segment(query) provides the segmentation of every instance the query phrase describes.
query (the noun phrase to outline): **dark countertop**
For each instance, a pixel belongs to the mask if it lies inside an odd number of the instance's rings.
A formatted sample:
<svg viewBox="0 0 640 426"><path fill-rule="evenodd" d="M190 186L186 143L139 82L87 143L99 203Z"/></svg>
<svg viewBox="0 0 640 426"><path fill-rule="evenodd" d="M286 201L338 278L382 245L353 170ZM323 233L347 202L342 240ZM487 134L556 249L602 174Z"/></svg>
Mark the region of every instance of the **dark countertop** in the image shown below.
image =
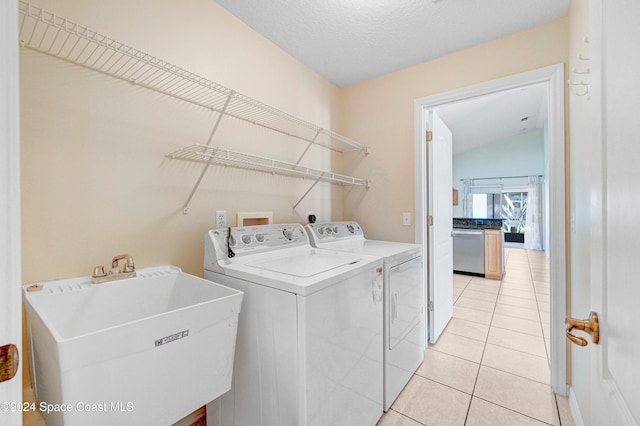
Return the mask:
<svg viewBox="0 0 640 426"><path fill-rule="evenodd" d="M453 229L459 228L470 229L502 229L503 219L482 219L460 218L453 218Z"/></svg>

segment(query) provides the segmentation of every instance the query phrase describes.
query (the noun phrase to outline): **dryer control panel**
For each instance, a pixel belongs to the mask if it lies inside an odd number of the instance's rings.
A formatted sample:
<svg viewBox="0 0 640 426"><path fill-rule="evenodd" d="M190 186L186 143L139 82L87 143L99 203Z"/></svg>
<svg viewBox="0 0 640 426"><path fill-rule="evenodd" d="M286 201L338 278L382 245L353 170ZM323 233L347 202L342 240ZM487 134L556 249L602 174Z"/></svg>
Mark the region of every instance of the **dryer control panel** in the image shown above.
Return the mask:
<svg viewBox="0 0 640 426"><path fill-rule="evenodd" d="M342 222L328 222L308 224L306 229L310 232L312 241L321 242L341 240L356 238L364 238L363 231L357 222L349 221Z"/></svg>
<svg viewBox="0 0 640 426"><path fill-rule="evenodd" d="M215 251L215 258L220 259L238 256L249 253L254 253L299 245L309 245L309 241L302 225L298 224L272 224L270 225L263 225L243 227L235 227L210 230L207 234L205 244L205 250Z"/></svg>

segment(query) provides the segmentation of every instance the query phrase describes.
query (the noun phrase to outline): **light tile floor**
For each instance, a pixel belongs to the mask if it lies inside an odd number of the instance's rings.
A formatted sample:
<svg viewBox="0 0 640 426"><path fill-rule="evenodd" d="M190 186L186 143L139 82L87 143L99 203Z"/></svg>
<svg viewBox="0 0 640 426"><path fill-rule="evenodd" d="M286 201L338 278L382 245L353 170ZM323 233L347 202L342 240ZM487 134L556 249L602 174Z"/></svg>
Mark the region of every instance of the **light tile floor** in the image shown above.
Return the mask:
<svg viewBox="0 0 640 426"><path fill-rule="evenodd" d="M567 398L554 395L549 386L550 373L549 364L549 262L544 252L512 248L505 249L506 273L501 281L454 274L454 316L435 345L431 345L425 354L425 360L387 413L379 421L378 426L409 426L484 425L488 426L539 425L573 425Z"/></svg>

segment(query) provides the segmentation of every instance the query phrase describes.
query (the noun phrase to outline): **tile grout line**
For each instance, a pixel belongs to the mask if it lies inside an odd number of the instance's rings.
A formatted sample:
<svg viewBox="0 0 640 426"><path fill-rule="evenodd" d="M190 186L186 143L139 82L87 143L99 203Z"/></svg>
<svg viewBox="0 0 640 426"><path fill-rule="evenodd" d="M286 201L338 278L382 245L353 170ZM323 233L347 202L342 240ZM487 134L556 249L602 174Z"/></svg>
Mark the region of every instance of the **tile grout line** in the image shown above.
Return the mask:
<svg viewBox="0 0 640 426"><path fill-rule="evenodd" d="M487 341L487 344L491 344L498 347L511 350L517 352L528 355L534 356L540 358L546 359L546 356L537 355L533 353L520 350L494 343L488 343Z"/></svg>
<svg viewBox="0 0 640 426"><path fill-rule="evenodd" d="M397 411L392 408L391 408L387 411L393 411L398 414L415 422L419 424L419 425L426 426L425 424L399 411Z"/></svg>
<svg viewBox="0 0 640 426"><path fill-rule="evenodd" d="M465 415L464 424L466 424L470 410L472 399L473 401L473 393L474 393L480 368L480 364L478 364L478 370L477 370L473 388L472 388L468 406ZM468 286L471 281L471 279L470 279L465 287L465 288L459 297L463 294L466 290ZM487 330L487 335L486 339L489 339L488 338L488 332ZM484 346L483 348L483 355L484 353ZM481 355L480 362L482 358L482 356ZM486 340L485 341L485 347L486 345ZM472 322L474 321L469 321Z"/></svg>
<svg viewBox="0 0 640 426"><path fill-rule="evenodd" d="M436 352L456 358L460 360L462 360L476 364L480 365L479 363L462 357L445 352L439 350L434 348L430 348L430 350L434 350ZM481 342L478 340L470 339L477 342ZM466 337L464 336L459 336L462 337ZM416 373L415 373L413 374L418 374ZM420 377L425 377L423 376L422 376Z"/></svg>
<svg viewBox="0 0 640 426"><path fill-rule="evenodd" d="M555 426L552 424L547 422L531 416L527 414L525 414L510 408L496 403L483 398L482 397L474 396L476 398L483 401L493 405L495 405L502 408L512 412L523 416L536 421L537 422L542 423L546 425L548 425Z"/></svg>
<svg viewBox="0 0 640 426"><path fill-rule="evenodd" d="M493 321L496 311L498 303L498 299L501 294L505 280L500 281L493 311L491 314L491 320L488 326L487 336L485 340L479 366L476 375L470 401L465 418L465 425L468 420L471 405L473 398L477 398L489 403L543 423L548 424L547 422L531 416L486 400L475 395L475 391L477 386L480 369L483 367L489 368L516 377L549 387L549 383L544 383L534 379L517 374L492 367L483 364L484 356L487 348L490 332L493 327L519 333L524 335L538 338L542 338L546 353L548 354L548 350L545 339L543 330L541 324L541 315L531 269L531 264L529 258L529 254L527 250L523 249L526 254L526 263L531 282L531 287L534 291L534 297L536 308L528 308L520 306L504 304L505 305L512 306L523 309L537 310L538 314L538 323L542 331L542 336L538 336L520 331L507 329L493 325ZM494 345L496 346L517 351L526 354L531 355L548 360L548 356L541 356L500 345ZM515 317L510 315L504 315L513 318L528 321L534 323L537 321L524 318ZM470 360L462 358L443 352L435 350L438 352L461 359L471 362ZM459 318L459 319L470 322L483 325L488 325L467 319ZM462 295L472 280L470 280L457 298L462 297ZM556 396L554 399L559 419L559 410ZM506 264L509 257L508 251L505 257L505 269L507 269ZM455 333L450 333L458 336L476 340L465 336L459 335ZM474 309L480 312L487 312L476 309ZM466 308L470 310L475 308ZM434 380L435 383L440 383ZM451 388L457 390L459 389ZM462 391L460 392L467 393Z"/></svg>
<svg viewBox="0 0 640 426"><path fill-rule="evenodd" d="M538 358L547 359L546 355L542 356L496 344L488 342L488 339L490 331L493 326L489 324L489 328L486 341L484 339L484 344L483 351L479 365L484 366L528 380L545 385L550 385L546 383L508 371L502 370L498 368L492 367L482 364L482 361L487 344L492 344L492 345L511 350L528 355L534 356ZM433 346L431 349L439 353L443 354L462 360L478 364L477 362L439 350ZM542 337L516 331L496 326L494 327L499 329L516 332L531 337L542 338ZM454 333L451 334L464 338L478 342L483 342L480 340L474 339L467 336ZM485 325L487 324L477 323L476 324ZM475 389L475 383L474 385L474 391ZM477 383L477 376L476 381Z"/></svg>
<svg viewBox="0 0 640 426"><path fill-rule="evenodd" d="M538 302L538 296L536 292L534 291L536 303L536 305L538 309L538 316L540 324L540 326L542 330L543 343L544 343L547 355L547 363L550 365L549 349L547 345L546 338L544 330L544 327L542 327L542 316L540 310L540 306ZM529 253L527 250L527 258L529 262L529 270L530 268L532 283L533 281L533 274L531 271L531 265L529 257ZM557 406L557 402L556 400L556 404ZM548 274L547 277L548 279Z"/></svg>
<svg viewBox="0 0 640 426"><path fill-rule="evenodd" d="M487 336L485 340L483 349L478 369L474 383L469 404L467 408L467 412L465 416L464 424L467 424L468 418L470 412L471 404L473 400L479 376L480 370L482 367L482 362L487 347L489 335L491 330L493 319L495 311L497 304L497 296L493 311L491 314L491 319L489 324L489 328L487 332ZM498 289L500 291L502 287L502 279L500 282ZM505 263L506 265L506 258Z"/></svg>
<svg viewBox="0 0 640 426"><path fill-rule="evenodd" d="M508 372L493 367L487 366L483 366L485 367L505 374L530 381L540 385L543 385L550 388L550 385L529 378L525 378L516 374ZM539 422L546 424L551 424L547 422L538 418L507 407L503 407L502 405L496 403L485 399L480 397L476 397L490 403L501 407L517 413L530 418L534 419ZM556 401L556 411L557 409L557 400L554 393L554 401Z"/></svg>
<svg viewBox="0 0 640 426"><path fill-rule="evenodd" d="M500 369L500 368L496 367L488 366L490 365L481 364L481 366L488 368L517 377L523 379L543 385L550 387L549 383L542 382L538 380L528 377L526 377L516 373Z"/></svg>
<svg viewBox="0 0 640 426"><path fill-rule="evenodd" d="M413 373L423 379L446 387L452 390L462 393L466 395L473 396L473 394L463 390L457 388L445 383L443 383L435 379L423 376L417 373ZM473 361L468 361L471 362ZM476 364L478 363L473 363Z"/></svg>
<svg viewBox="0 0 640 426"><path fill-rule="evenodd" d="M471 277L464 286L464 287L461 292L455 299L453 303L454 307L457 301L462 295L462 294L466 289L471 281Z"/></svg>
<svg viewBox="0 0 640 426"><path fill-rule="evenodd" d="M560 413L560 411L558 399L558 395L554 392L554 398L556 409L557 412L559 425L562 426L562 417Z"/></svg>
<svg viewBox="0 0 640 426"><path fill-rule="evenodd" d="M497 301L498 297L497 297L496 298L496 303L494 307L494 310L491 316L491 319L487 333L487 336L484 344L483 351L482 355L480 359L480 362L474 383L472 394L467 411L465 418L464 424L466 425L470 411L471 405L475 396L475 392L479 376L480 370L482 367L482 362L488 341L489 335L491 330L493 319L497 305ZM506 265L510 252L508 249L505 255L505 268L506 270ZM500 292L502 288L502 279L498 288L498 295L499 297Z"/></svg>
<svg viewBox="0 0 640 426"><path fill-rule="evenodd" d="M538 313L538 321L542 334L543 343L545 348L547 364L551 363L549 362L549 350L547 346L546 341L544 330L542 326L542 322L541 315L537 298L537 295L534 289L534 295ZM530 250L526 249L522 249L525 251L527 259L527 263L532 284L533 282L533 275L531 271ZM516 376L526 378L535 382L542 383L537 380L521 376L517 374L506 372L512 374ZM556 409L557 407L557 399L556 401ZM496 369L500 371L504 370ZM527 332L523 334L528 334Z"/></svg>
<svg viewBox="0 0 640 426"><path fill-rule="evenodd" d="M493 318L494 314L492 314L491 324L489 325L489 329L482 356L480 362L480 367L478 371L474 385L472 397L467 412L467 416L465 419L465 424L466 424L470 410L471 403L475 395L475 390L476 388L480 370L483 366L489 368L517 377L532 381L540 384L547 385L541 382L512 373L504 371L482 364L482 362L488 341L488 339L492 326ZM536 420L543 423L548 424L548 423L536 418L527 415L514 410L512 410L506 407L501 407L509 410L514 412ZM495 405L500 406L499 404L496 404L490 401L485 401ZM501 279L500 289L501 291L503 282ZM505 260L505 266L508 258L508 253ZM527 254L527 263L529 263L528 252ZM557 397L556 400L556 410L557 408ZM537 303L537 298L536 301L536 306L538 306ZM538 313L539 315L539 308ZM530 269L530 263L529 266ZM496 304L497 307L497 301ZM494 311L495 314L495 308ZM544 331L543 334L544 337ZM545 346L546 349L546 343Z"/></svg>

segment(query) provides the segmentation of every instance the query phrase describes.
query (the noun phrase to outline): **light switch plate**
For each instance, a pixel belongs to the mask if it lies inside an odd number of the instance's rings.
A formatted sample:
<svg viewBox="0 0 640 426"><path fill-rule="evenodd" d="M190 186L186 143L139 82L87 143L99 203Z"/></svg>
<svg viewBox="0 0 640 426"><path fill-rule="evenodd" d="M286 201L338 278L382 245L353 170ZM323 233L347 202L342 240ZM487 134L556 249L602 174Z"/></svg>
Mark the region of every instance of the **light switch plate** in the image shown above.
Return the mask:
<svg viewBox="0 0 640 426"><path fill-rule="evenodd" d="M405 226L411 226L411 213L409 212L403 212L402 217L402 225Z"/></svg>

